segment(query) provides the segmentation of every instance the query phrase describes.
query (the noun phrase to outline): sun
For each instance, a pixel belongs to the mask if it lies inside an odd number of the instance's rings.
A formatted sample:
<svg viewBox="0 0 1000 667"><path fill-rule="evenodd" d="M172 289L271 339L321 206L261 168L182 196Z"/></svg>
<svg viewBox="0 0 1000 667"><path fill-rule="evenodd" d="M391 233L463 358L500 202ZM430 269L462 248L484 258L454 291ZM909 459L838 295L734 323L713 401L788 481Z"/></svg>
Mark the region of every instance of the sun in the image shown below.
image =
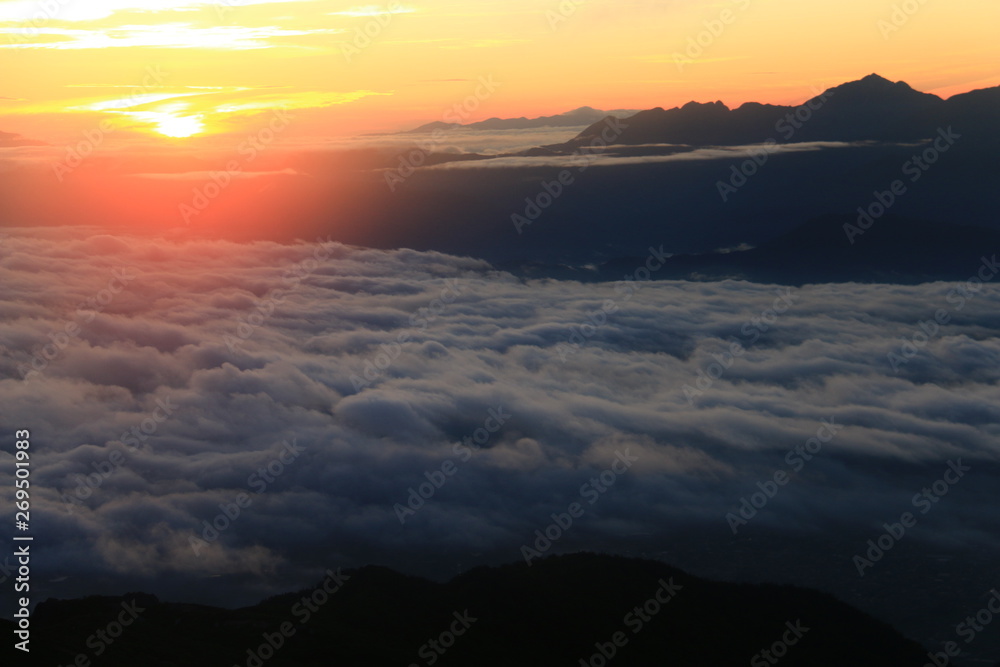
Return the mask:
<svg viewBox="0 0 1000 667"><path fill-rule="evenodd" d="M201 116L182 116L169 113L164 113L162 118L157 121L154 129L157 133L174 138L186 138L203 132L205 128Z"/></svg>
<svg viewBox="0 0 1000 667"><path fill-rule="evenodd" d="M175 104L160 105L152 109L117 111L144 126L146 130L164 136L174 138L186 138L206 132L204 114L190 111L188 103L173 103Z"/></svg>

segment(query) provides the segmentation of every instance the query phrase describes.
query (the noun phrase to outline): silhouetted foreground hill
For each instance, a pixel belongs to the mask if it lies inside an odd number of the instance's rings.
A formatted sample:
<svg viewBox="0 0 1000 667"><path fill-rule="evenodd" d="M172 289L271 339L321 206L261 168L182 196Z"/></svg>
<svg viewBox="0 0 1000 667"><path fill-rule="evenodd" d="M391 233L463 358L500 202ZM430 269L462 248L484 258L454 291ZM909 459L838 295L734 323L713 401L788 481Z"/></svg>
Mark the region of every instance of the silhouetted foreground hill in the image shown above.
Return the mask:
<svg viewBox="0 0 1000 667"><path fill-rule="evenodd" d="M549 667L586 665L706 667L774 664L762 652L790 667L919 667L927 661L924 650L889 627L826 594L792 587L719 583L697 578L659 562L580 554L494 568L477 568L441 585L371 566L331 577L316 588L271 598L254 607L234 610L161 602L145 594L41 602L34 615L31 659L12 664L70 665L82 654L95 665L158 667L170 665L227 667L231 665L399 667L408 665ZM4 636L12 636L5 621Z"/></svg>

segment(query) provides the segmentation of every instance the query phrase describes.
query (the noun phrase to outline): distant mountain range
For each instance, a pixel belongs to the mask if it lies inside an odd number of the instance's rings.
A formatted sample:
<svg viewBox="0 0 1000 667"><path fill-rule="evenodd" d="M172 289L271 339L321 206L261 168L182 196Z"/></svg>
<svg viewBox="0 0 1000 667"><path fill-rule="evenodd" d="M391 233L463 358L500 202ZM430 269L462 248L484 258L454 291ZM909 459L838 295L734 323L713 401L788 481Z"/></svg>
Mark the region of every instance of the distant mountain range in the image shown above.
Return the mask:
<svg viewBox="0 0 1000 667"><path fill-rule="evenodd" d="M460 128L470 130L491 130L495 131L510 130L532 129L548 127L556 128L561 127L575 127L589 125L610 116L622 118L636 114L637 110L625 110L601 111L588 106L584 106L562 114L532 118L523 117L502 119L494 117L486 120L467 124L451 123L440 121L432 122L402 133L404 134L432 132L437 129L451 130Z"/></svg>
<svg viewBox="0 0 1000 667"><path fill-rule="evenodd" d="M904 141L932 137L939 127L951 125L959 132L975 133L996 137L996 120L1000 115L1000 87L978 90L945 99L917 91L904 82L891 82L875 73L861 79L834 87L798 106L782 106L749 102L732 110L721 102L700 103L691 102L681 107L667 110L656 108L640 112L625 119L626 127L615 143L628 145L661 143L695 145L739 145L765 142L772 138L776 143L819 141ZM570 145L587 143L607 128L602 119L583 131Z"/></svg>
<svg viewBox="0 0 1000 667"><path fill-rule="evenodd" d="M719 583L695 577L659 562L579 553L495 568L479 567L441 585L372 566L348 573L339 591L331 578L326 584L332 595L318 587L271 598L253 607L236 610L163 602L144 594L40 602L34 613L31 664L49 666L73 664L80 653L104 666L199 667L225 665L395 667L407 664L475 667L551 667L555 665L613 664L619 667L662 665L689 667L775 664L767 659L787 655L787 664L802 667L919 667L927 661L926 651L888 626L829 595L797 587ZM7 638L1 653L11 656L12 622L3 619L0 629ZM129 625L122 630L108 626L123 618ZM312 597L312 609L302 599Z"/></svg>
<svg viewBox="0 0 1000 667"><path fill-rule="evenodd" d="M786 106L748 102L733 110L720 101L704 103L693 102L671 109L656 108L637 112L625 111L603 112L587 107L556 116L536 118L493 119L465 125L440 122L430 123L404 134L461 128L493 131L546 127L566 127L591 123L569 142L522 150L512 154L524 157L539 157L571 154L607 134L609 119L622 119L611 143L621 155L654 155L707 146L737 146L768 143L785 144L808 142L915 142L933 138L941 131L951 127L958 136L971 139L982 148L1000 145L1000 133L996 129L996 119L1000 117L1000 87L977 90L943 99L935 95L917 91L904 82L892 82L876 74L832 88L798 106ZM440 161L497 158L505 155L446 155Z"/></svg>
<svg viewBox="0 0 1000 667"><path fill-rule="evenodd" d="M678 254L654 277L707 279L733 277L795 284L829 281L911 282L966 279L980 264L980 254L997 251L996 197L986 185L1000 178L999 86L941 98L874 74L829 89L799 107L749 103L732 110L720 102L642 111L620 120L599 120L568 142L497 154L439 153L427 158L428 164L464 161L472 168L421 170L386 205L403 215L420 217L409 224L412 231L394 244L474 255L520 275L590 280L620 279L622 265L637 260L652 242ZM859 207L871 208L878 195L894 184L905 188L887 215L851 244L842 225L857 224ZM574 182L550 207L536 206L563 169ZM584 150L604 133L588 169L566 158ZM770 142L779 145L761 166L748 146ZM350 240L366 246L375 233L368 226ZM515 229L511 221L529 214L535 208L533 224ZM713 253L713 249L751 245L749 252ZM718 146L742 148L725 151L699 150ZM606 146L609 126L619 128ZM398 163L398 156L386 157L386 167ZM949 223L987 228L950 227Z"/></svg>

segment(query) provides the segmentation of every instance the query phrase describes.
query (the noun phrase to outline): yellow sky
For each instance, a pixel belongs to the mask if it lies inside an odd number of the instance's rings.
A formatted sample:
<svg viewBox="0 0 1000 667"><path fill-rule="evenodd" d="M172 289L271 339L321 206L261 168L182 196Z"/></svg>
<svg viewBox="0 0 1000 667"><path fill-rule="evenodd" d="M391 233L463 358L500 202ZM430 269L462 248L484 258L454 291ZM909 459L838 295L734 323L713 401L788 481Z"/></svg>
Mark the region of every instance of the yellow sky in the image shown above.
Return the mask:
<svg viewBox="0 0 1000 667"><path fill-rule="evenodd" d="M1000 85L1000 41L996 37L1000 6L995 0L841 0L836 3L811 3L800 0L737 0L713 2L686 0L395 0L372 4L309 0L0 0L0 130L54 142L106 122L118 139L220 136L252 127L274 108L288 109L296 117L295 134L304 138L400 129L455 114L455 104L468 103L461 120L558 113L586 104L603 109L669 107L694 99L736 105L749 100L778 103L802 102L817 90L875 72L945 96L973 88Z"/></svg>

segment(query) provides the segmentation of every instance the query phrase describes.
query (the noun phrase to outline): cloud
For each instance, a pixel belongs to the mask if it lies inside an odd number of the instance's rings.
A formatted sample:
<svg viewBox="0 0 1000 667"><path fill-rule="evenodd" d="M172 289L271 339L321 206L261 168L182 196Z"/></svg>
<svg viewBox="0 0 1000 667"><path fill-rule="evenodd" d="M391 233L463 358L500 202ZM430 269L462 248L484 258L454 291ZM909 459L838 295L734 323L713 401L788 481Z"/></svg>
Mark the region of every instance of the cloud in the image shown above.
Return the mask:
<svg viewBox="0 0 1000 667"><path fill-rule="evenodd" d="M335 12L328 12L328 15L337 16L345 16L354 18L363 17L374 17L383 16L387 14L398 14L413 13L417 11L415 8L401 6L401 5L394 6L388 5L384 6L376 5L366 5L353 7L349 9Z"/></svg>
<svg viewBox="0 0 1000 667"><path fill-rule="evenodd" d="M105 19L118 14L136 13L143 14L152 14L164 12L192 12L197 10L210 9L214 11L220 6L224 9L242 6L296 2L301 0L157 0L153 2L143 2L139 0L91 0L85 3L71 2L57 2L52 5L42 6L34 0L9 0L0 4L0 21L34 23L38 21L40 16L48 20L79 22Z"/></svg>
<svg viewBox="0 0 1000 667"><path fill-rule="evenodd" d="M332 138L325 145L332 149L381 148L402 149L416 145L435 152L458 152L488 154L526 150L549 144L563 143L574 138L584 126L566 128L552 127L517 130L474 130L466 128L451 128L436 136L431 132L417 133L364 135L356 137Z"/></svg>
<svg viewBox="0 0 1000 667"><path fill-rule="evenodd" d="M45 26L34 29L30 40L18 41L15 37L24 33L22 28L0 28L0 33L12 36L8 44L0 44L0 48L69 50L144 47L158 48L224 50L246 50L272 48L285 42L294 45L292 38L317 35L324 36L343 33L342 29L323 29L295 30L269 26L260 27L226 26L198 27L188 23L173 23L152 26L140 25L128 25L98 29L82 29ZM47 39L36 39L43 35Z"/></svg>
<svg viewBox="0 0 1000 667"><path fill-rule="evenodd" d="M783 535L870 533L908 507L911 497L939 477L950 459L960 459L975 472L925 518L913 539L945 545L956 534L981 551L1000 548L990 496L1000 476L996 424L1000 422L1000 295L983 288L897 373L886 357L939 308L948 308L955 285L815 285L792 291L794 306L760 330L779 288L745 282L605 284L520 280L479 261L429 252L369 250L315 242L288 245L198 240L171 242L67 229L11 230L0 246L0 370L1 496L13 499L12 432L31 429L34 527L47 543L37 567L84 589L90 576L154 583L158 577L215 578L261 576L263 589L281 589L329 565L385 562L408 568L420 554L488 552L516 560L522 545L627 450L636 462L574 528L566 547L612 550L628 534L668 541L675 530L696 525L710 534L729 535L725 516L777 470L788 470L785 455L814 437L825 419L839 425L838 433L745 530L774 530ZM403 526L393 508L451 459L458 471ZM197 555L190 544L242 492L253 502ZM125 461L94 489L80 481L107 468L112 458ZM294 438L301 456L278 467L283 443ZM733 340L746 344L745 355L726 361ZM865 542L840 544L848 559ZM20 379L33 360L40 373Z"/></svg>
<svg viewBox="0 0 1000 667"><path fill-rule="evenodd" d="M624 156L616 154L614 146L607 148L605 152L586 152L578 154L553 156L524 156L496 157L488 160L449 162L422 168L440 170L505 168L509 169L542 167L563 168L577 168L587 166L617 166L673 162L746 159L764 149L762 145L753 145L703 148L688 150L684 146L680 152L672 152L679 147L667 145L645 145L629 146L629 149L660 146L673 150L669 153L653 155ZM827 149L848 148L862 144L845 142L818 141L768 146L766 150L769 155L789 153L813 152Z"/></svg>

